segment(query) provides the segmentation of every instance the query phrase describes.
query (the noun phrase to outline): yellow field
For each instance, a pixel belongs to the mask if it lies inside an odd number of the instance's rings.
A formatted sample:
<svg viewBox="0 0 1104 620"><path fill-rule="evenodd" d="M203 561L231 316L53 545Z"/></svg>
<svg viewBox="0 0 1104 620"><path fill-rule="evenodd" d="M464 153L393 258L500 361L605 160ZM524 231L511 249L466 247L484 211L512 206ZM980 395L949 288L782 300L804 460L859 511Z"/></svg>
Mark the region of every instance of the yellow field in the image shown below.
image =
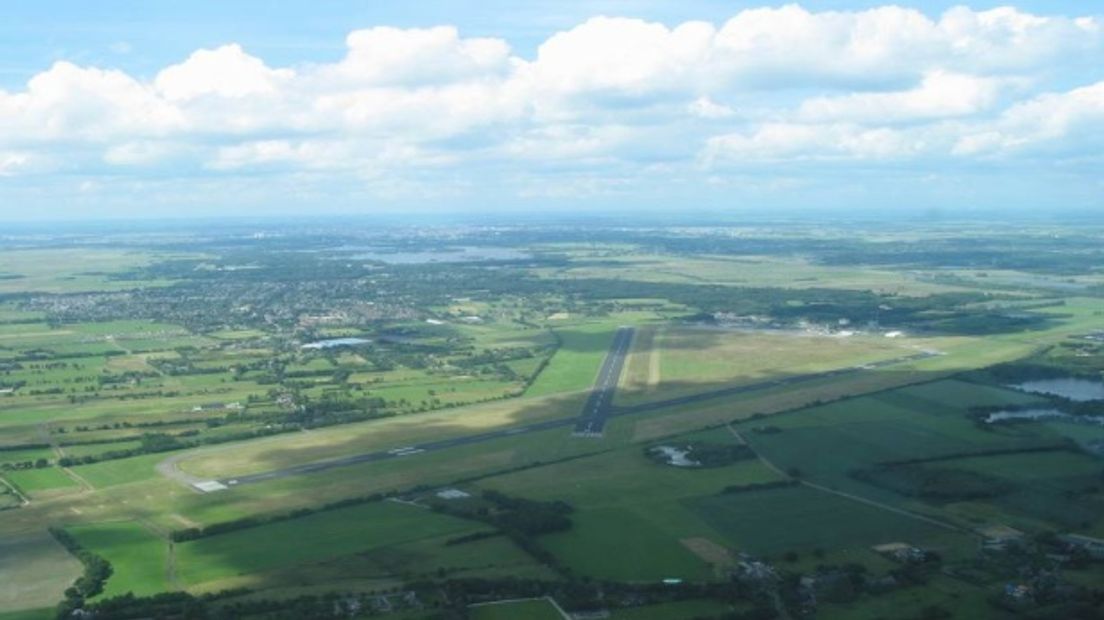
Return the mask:
<svg viewBox="0 0 1104 620"><path fill-rule="evenodd" d="M617 394L618 402L627 404L674 397L732 385L751 383L784 376L820 372L916 354L917 341L910 339L888 339L879 335L843 337L809 335L801 333L774 333L748 332L710 328L672 327L659 332L646 332L634 343L623 382L624 391Z"/></svg>

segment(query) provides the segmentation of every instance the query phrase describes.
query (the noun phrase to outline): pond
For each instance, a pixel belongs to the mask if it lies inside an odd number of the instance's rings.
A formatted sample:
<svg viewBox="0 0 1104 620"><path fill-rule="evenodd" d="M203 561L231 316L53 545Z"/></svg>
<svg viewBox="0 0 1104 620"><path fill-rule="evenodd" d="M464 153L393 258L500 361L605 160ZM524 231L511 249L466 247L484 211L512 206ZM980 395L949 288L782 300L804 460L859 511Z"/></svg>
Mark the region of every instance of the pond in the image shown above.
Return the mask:
<svg viewBox="0 0 1104 620"><path fill-rule="evenodd" d="M985 419L986 424L992 424L1004 421L1021 420L1030 420L1034 421L1047 420L1057 420L1079 424L1090 424L1104 426L1104 417L1096 416L1076 416L1054 409L1027 409L1025 410L1008 410L991 413Z"/></svg>
<svg viewBox="0 0 1104 620"><path fill-rule="evenodd" d="M512 248L492 247L459 246L430 251L416 250L412 251L386 248L373 248L353 254L354 259L376 261L391 264L416 264L495 261L517 260L531 258L531 254Z"/></svg>
<svg viewBox="0 0 1104 620"><path fill-rule="evenodd" d="M1078 378L1057 378L1053 379L1026 381L1011 387L1025 392L1057 396L1078 402L1083 402L1095 400L1104 400L1104 382Z"/></svg>
<svg viewBox="0 0 1104 620"><path fill-rule="evenodd" d="M354 337L339 338L324 340L308 343L301 346L302 349L325 349L346 346L352 346L370 343L369 339Z"/></svg>
<svg viewBox="0 0 1104 620"><path fill-rule="evenodd" d="M668 464L677 467L697 467L701 465L699 462L693 460L688 457L689 451L670 446L662 445L653 449L662 454Z"/></svg>

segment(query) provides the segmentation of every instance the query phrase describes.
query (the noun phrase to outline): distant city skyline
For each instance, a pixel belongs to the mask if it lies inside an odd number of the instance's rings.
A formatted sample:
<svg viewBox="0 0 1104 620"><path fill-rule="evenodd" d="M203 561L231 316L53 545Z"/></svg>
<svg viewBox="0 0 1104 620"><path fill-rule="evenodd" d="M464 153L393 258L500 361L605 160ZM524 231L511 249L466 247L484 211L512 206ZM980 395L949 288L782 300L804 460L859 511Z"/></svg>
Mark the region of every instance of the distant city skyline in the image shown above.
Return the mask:
<svg viewBox="0 0 1104 620"><path fill-rule="evenodd" d="M0 37L0 220L199 217L332 214L475 213L527 216L537 213L721 213L834 210L923 212L1014 211L1037 214L1104 209L1104 5L1083 2L953 3L808 2L801 4L714 1L492 2L235 2L149 3L111 1L22 3L7 8Z"/></svg>

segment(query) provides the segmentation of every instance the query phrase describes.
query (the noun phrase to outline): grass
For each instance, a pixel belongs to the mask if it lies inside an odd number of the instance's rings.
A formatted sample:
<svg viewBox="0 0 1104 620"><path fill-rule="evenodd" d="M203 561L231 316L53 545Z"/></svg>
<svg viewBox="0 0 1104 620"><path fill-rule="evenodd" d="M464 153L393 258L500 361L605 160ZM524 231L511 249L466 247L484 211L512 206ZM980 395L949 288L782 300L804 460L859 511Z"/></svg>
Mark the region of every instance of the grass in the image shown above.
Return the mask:
<svg viewBox="0 0 1104 620"><path fill-rule="evenodd" d="M112 564L113 572L105 587L102 597L112 597L130 592L138 596L146 596L171 589L168 544L164 539L158 537L141 524L133 521L121 521L72 526L67 529L85 548L105 558Z"/></svg>
<svg viewBox="0 0 1104 620"><path fill-rule="evenodd" d="M848 472L881 462L931 457L999 449L1016 449L1053 443L1057 437L1052 433L1039 434L979 429L965 414L972 404L987 404L1021 398L1016 393L954 381L941 381L795 411L763 421L744 421L738 427L753 447L781 468L798 468L806 478L837 488L872 495L885 501L900 502L901 498L855 481ZM954 407L939 399L944 389L960 398ZM771 434L758 433L754 429L765 425L773 426L781 432ZM970 396L976 386L978 394Z"/></svg>
<svg viewBox="0 0 1104 620"><path fill-rule="evenodd" d="M685 471L656 465L641 457L641 442L714 423L801 407L812 400L852 396L1009 359L1104 325L1098 299L1072 299L1052 312L1063 317L1045 330L992 336L912 339L793 337L643 326L627 365L625 388L658 397L701 388L850 365L904 354L902 344L942 349L947 355L915 363L612 421L603 440L579 440L565 428L382 462L337 469L204 495L159 478L153 467L166 453L73 468L97 488L89 494L61 493L77 487L57 469L16 473L33 492L30 506L0 513L0 609L50 608L80 570L75 561L39 530L46 523L65 523L117 566L108 593L172 588L166 542L151 532L273 513L381 491L496 474L472 484L534 499L564 499L576 507L574 529L539 541L581 576L651 581L667 577L716 578L695 540L732 550L803 551L802 559L789 568L808 570L817 562L867 561L869 545L893 536L939 548L960 540L902 516L806 488L724 495L723 487L776 480L781 476L754 460L714 470ZM208 432L190 407L207 401L245 401L273 386L232 379L228 372L143 377L141 385L98 386L103 374L153 370L151 360L175 356L208 371L275 358L300 360L291 371L350 371L366 392L418 403L431 395L458 402L491 396L521 384L482 379L453 379L408 367L382 371L351 352L336 356L337 365L297 353L278 353L280 342L257 330L226 331L200 336L161 322L118 321L57 326L7 304L0 307L0 360L13 360L38 347L69 355L64 365L12 367L5 380L27 382L16 394L0 398L0 431L6 444L41 443L42 424L64 441L134 434L122 422L188 420L207 433L233 432L238 425ZM740 424L754 447L783 466L799 466L811 480L959 519L999 520L1029 529L1063 523L1099 535L1100 497L1084 492L1075 507L1064 494L1081 492L1093 469L1086 457L1055 453L956 460L952 466L1016 478L1022 491L982 504L928 505L850 480L847 470L882 460L1031 444L1073 434L1085 441L1098 438L1096 429L1051 423L982 431L964 416L969 405L1018 404L1032 397L961 381L942 380ZM303 587L355 589L369 583L428 575L555 578L503 537L447 547L443 542L480 525L390 503L345 509L177 545L178 581L197 591L257 585L259 596ZM557 333L563 342L523 398L193 450L186 471L219 478L336 456L391 448L576 414L619 322L645 324L696 311L660 300L619 300L607 306L631 310L587 323L578 320L592 310L581 300L549 300L545 317L561 306L570 314L541 328L514 323L528 310L479 301L455 309L488 317L482 325L453 325L475 349L521 346L540 351L538 357L507 363L522 374L534 372ZM634 255L566 268L562 277L618 277L678 282L889 290L909 295L953 289L883 270L815 265L790 259ZM25 275L0 287L57 292L164 284L116 282L103 274L143 264L152 254L82 250L72 252L0 253L4 272ZM845 608L824 607L825 617L875 617L953 600L954 590L936 576L934 589L912 589ZM695 601L615 612L614 618L681 618L722 612ZM303 392L315 397L340 388L325 378ZM590 456L502 474L516 467L597 452ZM49 450L34 449L4 456L51 457ZM783 431L763 436L749 429L768 423ZM69 402L92 385L100 392L83 402ZM829 547L821 559L804 552L812 544ZM962 606L980 616L974 597L963 595ZM74 454L98 451L100 446L67 447ZM705 433L717 442L728 437L724 430ZM140 396L160 390L177 396ZM30 393L58 387L62 394ZM175 347L197 347L179 355Z"/></svg>
<svg viewBox="0 0 1104 620"><path fill-rule="evenodd" d="M190 519L204 523L222 521L264 512L283 511L353 496L362 496L376 492L400 489L408 490L418 485L437 485L454 483L458 479L489 474L540 461L548 462L599 449L590 443L574 441L562 428L540 433L504 438L480 444L421 454L409 457L333 469L309 475L290 477L252 485L236 487L232 492L209 496L186 492L180 495L178 510Z"/></svg>
<svg viewBox="0 0 1104 620"><path fill-rule="evenodd" d="M73 467L72 471L98 489L148 480L159 476L154 468L157 463L166 458L168 454L160 453L144 455L122 459L110 460L92 464Z"/></svg>
<svg viewBox="0 0 1104 620"><path fill-rule="evenodd" d="M522 618L529 620L559 620L563 617L553 604L543 598L534 600L516 601L480 605L469 608L471 620L514 620Z"/></svg>
<svg viewBox="0 0 1104 620"><path fill-rule="evenodd" d="M598 323L554 330L562 343L546 367L526 391L526 396L534 397L567 392L586 390L593 384L602 361L605 356L616 329L616 325Z"/></svg>
<svg viewBox="0 0 1104 620"><path fill-rule="evenodd" d="M16 470L4 472L3 476L26 494L34 496L70 489L75 489L80 486L57 467L47 467L38 469Z"/></svg>
<svg viewBox="0 0 1104 620"><path fill-rule="evenodd" d="M616 620L680 620L699 617L705 618L719 616L729 610L729 606L712 600L688 600L629 608L612 610L610 617Z"/></svg>
<svg viewBox="0 0 1104 620"><path fill-rule="evenodd" d="M67 293L81 291L101 291L134 288L139 282L109 279L108 273L118 272L148 264L159 256L146 252L81 248L59 248L55 249L9 250L0 252L0 263L3 273L21 275L18 279L0 279L0 293L25 292ZM156 286L163 283L152 281L142 281L141 286Z"/></svg>
<svg viewBox="0 0 1104 620"><path fill-rule="evenodd" d="M581 406L581 397L549 397L540 399L513 399L419 414L406 415L332 428L314 430L309 433L294 433L241 445L218 446L192 453L196 456L181 462L181 468L195 475L218 478L274 469L285 466L351 454L402 447L421 442L473 434L507 426L575 415Z"/></svg>
<svg viewBox="0 0 1104 620"><path fill-rule="evenodd" d="M128 450L138 448L142 443L138 440L132 441L115 441L108 443L82 444L69 445L63 446L63 450L66 456L78 458L85 456L96 456L108 452Z"/></svg>
<svg viewBox="0 0 1104 620"><path fill-rule="evenodd" d="M177 549L179 573L183 583L195 584L294 565L313 562L443 535L460 535L482 529L482 525L434 513L421 508L389 502L377 502L369 504L322 512L304 517L178 544Z"/></svg>
<svg viewBox="0 0 1104 620"><path fill-rule="evenodd" d="M65 590L81 574L82 568L79 562L49 535L43 527L4 532L0 537L0 583L0 610L11 611L50 607L51 612Z"/></svg>
<svg viewBox="0 0 1104 620"><path fill-rule="evenodd" d="M934 293L966 289L962 287L925 282L900 272L864 267L819 265L802 259L752 256L675 256L634 252L620 256L600 255L603 262L587 261L584 265L555 270L537 271L542 275L564 278L611 278L644 282L664 282L798 288L823 287L859 290L873 290L879 292L906 295L925 295Z"/></svg>
<svg viewBox="0 0 1104 620"><path fill-rule="evenodd" d="M9 612L0 612L0 620L52 620L56 618L56 609L51 607L36 609L31 609Z"/></svg>
<svg viewBox="0 0 1104 620"><path fill-rule="evenodd" d="M692 580L711 579L714 569L679 542L679 537L652 522L638 511L625 507L604 507L581 511L572 516L575 525L569 532L543 537L542 544L562 562L580 574L592 577L634 581L659 581L666 578L678 578Z"/></svg>
<svg viewBox="0 0 1104 620"><path fill-rule="evenodd" d="M992 617L995 609L987 602L988 592L948 577L937 575L922 587L903 588L874 596L865 596L850 604L823 604L818 606L816 618L826 620L879 620L888 618L911 617L901 615L902 610L911 610L913 618L924 609L935 605L948 611L947 619L968 620Z"/></svg>
<svg viewBox="0 0 1104 620"><path fill-rule="evenodd" d="M1047 529L1091 531L1102 522L1100 516L1104 511L1104 495L1100 490L1101 465L1098 459L1077 452L1051 452L1029 453L958 459L939 464L944 467L976 473L1008 481L1013 491L988 501L989 505L1005 514L1004 520L1028 529Z"/></svg>
<svg viewBox="0 0 1104 620"><path fill-rule="evenodd" d="M694 513L724 535L737 549L761 556L776 556L788 551L807 553L819 548L829 551L862 549L876 544L904 540L919 544L946 537L945 532L933 526L845 498L800 486L704 497L693 500L688 506Z"/></svg>
<svg viewBox="0 0 1104 620"><path fill-rule="evenodd" d="M698 497L714 494L731 485L744 485L778 480L779 476L755 460L712 469L683 469L657 464L645 458L639 445L538 468L491 478L478 483L483 487L534 499L566 501L575 508L572 518L576 525L571 530L543 537L541 542L563 562L582 574L595 577L644 581L655 581L669 577L709 579L714 575L712 566L694 554L682 541L691 538L720 539L718 532L686 508L686 502ZM713 441L732 441L733 437L725 432L707 432Z"/></svg>
<svg viewBox="0 0 1104 620"><path fill-rule="evenodd" d="M630 387L643 384L647 387L644 392L627 391L618 395L619 400L628 403L701 391L718 386L760 382L789 375L813 373L914 354L899 341L886 339L879 336L858 336L847 338L792 334L757 333L705 328L670 328L664 330L651 344L654 353L659 355L658 386L654 384L649 360L638 362L630 359L629 377L633 378Z"/></svg>
<svg viewBox="0 0 1104 620"><path fill-rule="evenodd" d="M0 463L21 463L29 461L35 461L41 458L52 460L56 457L53 450L49 448L32 448L28 449L4 450L0 451Z"/></svg>

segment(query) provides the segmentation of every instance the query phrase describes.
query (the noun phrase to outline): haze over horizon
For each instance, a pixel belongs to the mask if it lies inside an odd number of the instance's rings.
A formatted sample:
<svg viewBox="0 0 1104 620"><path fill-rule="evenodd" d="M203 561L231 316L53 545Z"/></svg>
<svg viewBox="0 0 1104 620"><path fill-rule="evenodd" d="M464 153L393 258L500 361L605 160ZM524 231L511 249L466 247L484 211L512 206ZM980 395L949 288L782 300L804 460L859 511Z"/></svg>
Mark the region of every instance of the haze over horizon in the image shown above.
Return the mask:
<svg viewBox="0 0 1104 620"><path fill-rule="evenodd" d="M1104 201L1104 18L1099 4L1079 2L976 3L910 2L899 5L839 1L796 4L636 1L466 5L440 0L409 7L322 2L296 6L203 2L176 8L120 2L12 6L0 36L0 220L84 220L105 217L159 218L333 214L598 213L769 213L787 210L924 213L1013 212L1028 215L1098 211Z"/></svg>

